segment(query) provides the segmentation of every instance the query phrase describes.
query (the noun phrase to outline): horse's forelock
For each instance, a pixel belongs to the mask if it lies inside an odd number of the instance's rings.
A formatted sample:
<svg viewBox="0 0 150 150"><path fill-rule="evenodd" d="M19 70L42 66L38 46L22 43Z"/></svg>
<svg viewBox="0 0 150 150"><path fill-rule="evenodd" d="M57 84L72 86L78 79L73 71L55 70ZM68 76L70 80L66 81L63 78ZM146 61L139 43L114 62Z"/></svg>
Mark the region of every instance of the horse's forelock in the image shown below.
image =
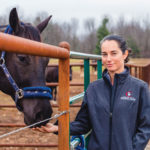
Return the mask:
<svg viewBox="0 0 150 150"><path fill-rule="evenodd" d="M34 27L29 23L25 23L27 24L23 24L23 27L21 32L24 34L24 37L35 41L41 41L41 38L39 30L35 27Z"/></svg>
<svg viewBox="0 0 150 150"><path fill-rule="evenodd" d="M38 41L42 41L41 40L40 32L38 31L39 30L34 27L30 25L26 25L28 26L26 27L28 31L28 32L30 35L32 40Z"/></svg>

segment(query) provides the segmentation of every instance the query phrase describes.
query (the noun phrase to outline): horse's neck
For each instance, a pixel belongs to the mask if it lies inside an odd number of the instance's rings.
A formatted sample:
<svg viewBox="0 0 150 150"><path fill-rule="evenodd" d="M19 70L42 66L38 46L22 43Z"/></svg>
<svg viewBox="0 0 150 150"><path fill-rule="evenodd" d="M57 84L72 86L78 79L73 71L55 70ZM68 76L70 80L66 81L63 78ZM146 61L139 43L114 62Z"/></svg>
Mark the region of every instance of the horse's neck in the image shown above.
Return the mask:
<svg viewBox="0 0 150 150"><path fill-rule="evenodd" d="M12 92L13 90L10 84L7 79L5 74L4 73L3 69L0 67L0 90L6 94L11 95L12 95ZM0 56L1 58L1 53L2 53L0 50Z"/></svg>
<svg viewBox="0 0 150 150"><path fill-rule="evenodd" d="M0 91L1 91L6 94L11 95L9 96L13 97L13 93L14 93L13 89L4 76L1 76L1 69L0 72Z"/></svg>
<svg viewBox="0 0 150 150"><path fill-rule="evenodd" d="M0 91L5 92L3 93L7 94L11 96L13 91L11 90L14 90L10 87L8 87L10 86L6 84L5 80L3 80L3 77L0 77Z"/></svg>

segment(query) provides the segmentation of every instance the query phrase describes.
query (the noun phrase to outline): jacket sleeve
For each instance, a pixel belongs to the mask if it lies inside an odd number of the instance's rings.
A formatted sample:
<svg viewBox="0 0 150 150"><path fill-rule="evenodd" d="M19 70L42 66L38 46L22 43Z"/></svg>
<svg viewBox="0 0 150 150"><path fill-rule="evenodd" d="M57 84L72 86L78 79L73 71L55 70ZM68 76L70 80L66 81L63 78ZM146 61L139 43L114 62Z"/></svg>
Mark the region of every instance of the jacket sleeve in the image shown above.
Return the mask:
<svg viewBox="0 0 150 150"><path fill-rule="evenodd" d="M134 137L133 138L133 146L134 150L144 150L144 148L145 148L147 144L149 139L150 139L150 92L148 87L146 83L142 88L141 90L140 97L139 109L138 113L137 124L136 133Z"/></svg>
<svg viewBox="0 0 150 150"><path fill-rule="evenodd" d="M85 93L84 98L82 103L81 108L78 113L76 117L75 121L71 122L70 125L70 135L79 135L87 133L89 130L90 132L91 127L91 123L90 122L88 109L87 100L87 93Z"/></svg>

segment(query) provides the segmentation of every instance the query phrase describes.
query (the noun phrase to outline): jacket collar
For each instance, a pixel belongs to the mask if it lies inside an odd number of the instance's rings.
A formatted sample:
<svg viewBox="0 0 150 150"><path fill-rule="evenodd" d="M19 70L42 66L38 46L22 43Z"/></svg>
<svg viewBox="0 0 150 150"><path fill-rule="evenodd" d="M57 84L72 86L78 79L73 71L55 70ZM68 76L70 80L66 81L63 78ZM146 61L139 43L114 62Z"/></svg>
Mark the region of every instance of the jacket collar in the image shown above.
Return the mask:
<svg viewBox="0 0 150 150"><path fill-rule="evenodd" d="M125 82L126 78L129 76L130 72L128 67L126 66L125 65L125 69L122 73L118 74L115 74L115 75L114 79L115 77L114 81L116 81L120 84ZM112 83L110 81L110 77L108 73L108 71L106 68L103 72L102 76L104 80L110 83Z"/></svg>

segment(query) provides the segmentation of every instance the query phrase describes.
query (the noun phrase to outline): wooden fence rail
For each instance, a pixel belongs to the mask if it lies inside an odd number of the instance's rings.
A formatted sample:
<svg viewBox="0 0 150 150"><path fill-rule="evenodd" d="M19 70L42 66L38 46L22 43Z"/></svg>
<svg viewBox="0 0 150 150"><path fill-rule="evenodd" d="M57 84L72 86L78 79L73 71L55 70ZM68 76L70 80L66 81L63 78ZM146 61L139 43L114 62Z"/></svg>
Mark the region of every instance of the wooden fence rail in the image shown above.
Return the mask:
<svg viewBox="0 0 150 150"><path fill-rule="evenodd" d="M4 34L5 33L0 33L0 50L6 50L4 51L19 53L31 55L44 56L54 58L58 58L59 60L59 68L60 66L59 73L59 99L61 99L62 100L58 102L59 107L59 111L69 111L69 60L70 54L72 56L76 54L74 57L78 57L76 53L69 53L70 49L69 44L65 43L62 43L59 45L60 47L55 46L37 42L10 35ZM59 132L58 143L59 141L58 149L61 150L69 150L69 115L68 113L63 116L59 118ZM150 85L150 64L145 66L139 66L128 64L129 67L132 75L145 81ZM90 56L91 55L85 57L87 57L87 60ZM83 57L84 56L80 56L79 58Z"/></svg>
<svg viewBox="0 0 150 150"><path fill-rule="evenodd" d="M54 58L58 58L59 60L59 99L61 99L62 100L58 102L59 107L59 111L69 111L69 67L70 47L68 43L67 42L63 42L59 45L60 47L55 46L33 41L19 37L2 33L0 33L0 50L3 51L13 52L18 53L32 55L49 57ZM58 146L58 150L69 150L69 113L66 113L66 114L59 118L59 131L58 142L59 142Z"/></svg>
<svg viewBox="0 0 150 150"><path fill-rule="evenodd" d="M130 69L131 76L132 74L133 76L142 80L148 83L150 87L150 64L144 65L139 65L127 64L127 65Z"/></svg>

